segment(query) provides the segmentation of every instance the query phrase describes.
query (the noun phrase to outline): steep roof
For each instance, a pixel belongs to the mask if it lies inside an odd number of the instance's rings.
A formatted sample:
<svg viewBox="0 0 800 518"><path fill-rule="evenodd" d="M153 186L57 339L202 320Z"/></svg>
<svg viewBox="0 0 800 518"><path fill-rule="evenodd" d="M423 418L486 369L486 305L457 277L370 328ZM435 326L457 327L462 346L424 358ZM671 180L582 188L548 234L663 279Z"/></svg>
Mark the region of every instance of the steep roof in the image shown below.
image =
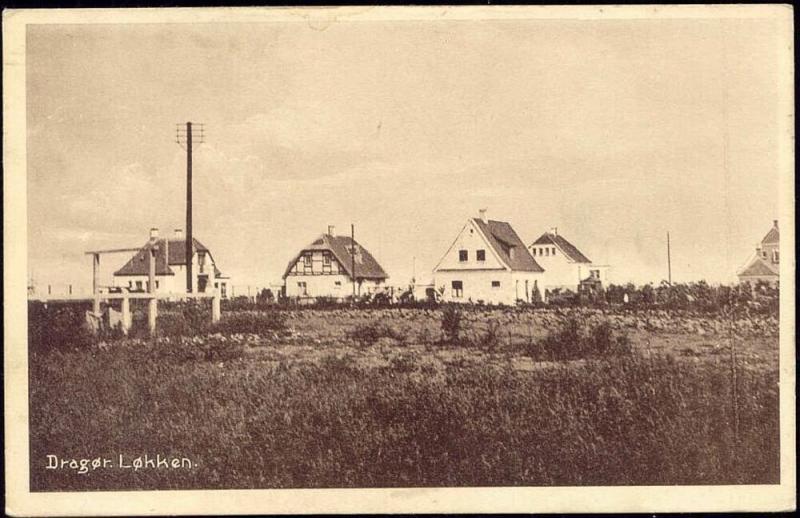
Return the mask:
<svg viewBox="0 0 800 518"><path fill-rule="evenodd" d="M153 246L157 246L156 257L156 275L174 275L174 271L168 265L186 265L186 253L185 240L181 239L170 239L168 248L169 250L169 258L168 263L165 259L166 252L165 239L159 239L155 241L149 241L121 268L114 273L115 276L142 275L149 275L149 251ZM193 238L193 252L199 251L208 252L209 250L195 238ZM221 272L215 266L215 277L222 277Z"/></svg>
<svg viewBox="0 0 800 518"><path fill-rule="evenodd" d="M591 263L591 260L582 253L572 244L562 236L551 232L546 232L540 236L532 245L543 245L552 244L556 246L572 261L578 263Z"/></svg>
<svg viewBox="0 0 800 518"><path fill-rule="evenodd" d="M761 241L762 244L775 244L779 243L779 231L776 223L770 230Z"/></svg>
<svg viewBox="0 0 800 518"><path fill-rule="evenodd" d="M348 236L333 236L329 234L324 234L302 249L288 264L283 277L287 276L296 262L304 252L317 250L324 251L330 251L349 276L356 279L387 279L388 275L369 251ZM355 262L351 253L351 249L355 249ZM355 264L355 273L351 270Z"/></svg>
<svg viewBox="0 0 800 518"><path fill-rule="evenodd" d="M519 237L508 222L489 220L486 222L479 218L473 218L473 221L487 238L490 244L501 260L513 270L518 271L524 271L543 272L544 270L535 260ZM515 252L512 257L508 250L513 247Z"/></svg>
<svg viewBox="0 0 800 518"><path fill-rule="evenodd" d="M738 273L738 276L742 277L757 276L779 276L779 273L772 268L769 264L759 257L755 257L751 263Z"/></svg>

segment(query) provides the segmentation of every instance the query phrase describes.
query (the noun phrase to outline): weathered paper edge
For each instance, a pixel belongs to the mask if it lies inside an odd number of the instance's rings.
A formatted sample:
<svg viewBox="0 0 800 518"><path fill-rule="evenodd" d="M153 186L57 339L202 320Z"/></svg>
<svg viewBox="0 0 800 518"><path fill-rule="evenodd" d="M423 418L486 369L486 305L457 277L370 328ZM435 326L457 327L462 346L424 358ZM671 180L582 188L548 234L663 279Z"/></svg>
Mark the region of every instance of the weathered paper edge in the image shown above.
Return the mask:
<svg viewBox="0 0 800 518"><path fill-rule="evenodd" d="M255 8L50 10L7 10L3 12L4 146L4 292L6 512L13 515L58 515L250 514L448 512L586 512L776 511L794 509L796 476L795 452L794 203L794 136L792 7L787 5L694 5L686 6L429 7ZM783 23L779 41L784 41L779 102L782 115L779 136L782 186L780 202L781 248L781 270L780 359L781 485L765 486L573 487L549 488L430 488L396 489L148 491L127 492L29 493L26 284L27 274L25 45L25 25L37 23L156 23L285 22L306 23L320 29L338 22L463 20L520 18L573 19L775 18Z"/></svg>

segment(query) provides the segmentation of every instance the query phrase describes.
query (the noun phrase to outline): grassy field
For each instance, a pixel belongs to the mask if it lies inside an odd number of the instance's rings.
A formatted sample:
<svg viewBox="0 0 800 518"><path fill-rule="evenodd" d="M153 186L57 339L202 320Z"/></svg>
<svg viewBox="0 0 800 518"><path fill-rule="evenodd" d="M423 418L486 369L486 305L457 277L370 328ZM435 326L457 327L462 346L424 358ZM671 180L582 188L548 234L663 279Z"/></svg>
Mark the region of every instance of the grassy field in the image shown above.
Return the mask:
<svg viewBox="0 0 800 518"><path fill-rule="evenodd" d="M683 484L777 483L779 474L777 323L770 319L746 322L678 314L488 310L465 311L457 339L443 340L441 310L387 309L377 310L286 311L278 320L271 313L239 311L223 313L223 326L203 331L200 336L112 339L72 347L68 341L51 348L40 336L31 350L31 490L230 488ZM71 469L46 469L47 457L133 459L146 454L191 459L191 468L96 469L82 475ZM563 329L570 320L580 322L581 341L597 338L596 325L605 322L616 340L628 337L630 352L602 356L589 347L577 349L584 357L564 359L545 344L565 345ZM735 346L736 365L732 371L731 342Z"/></svg>

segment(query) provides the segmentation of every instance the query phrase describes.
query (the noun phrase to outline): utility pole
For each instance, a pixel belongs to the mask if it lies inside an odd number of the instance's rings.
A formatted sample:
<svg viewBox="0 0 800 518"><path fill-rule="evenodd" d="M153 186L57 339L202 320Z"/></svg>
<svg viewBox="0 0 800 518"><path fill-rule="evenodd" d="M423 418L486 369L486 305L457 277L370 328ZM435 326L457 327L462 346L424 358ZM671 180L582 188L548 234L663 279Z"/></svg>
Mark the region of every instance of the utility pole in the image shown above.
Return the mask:
<svg viewBox="0 0 800 518"><path fill-rule="evenodd" d="M187 175L186 204L186 223L185 246L186 272L186 289L189 294L193 291L193 274L192 261L194 253L193 246L192 217L192 147L194 143L202 144L204 141L204 124L198 124L200 131L198 136L193 136L192 122L186 122L183 129L181 124L176 125L176 142L180 145L185 144L185 148L187 152Z"/></svg>
<svg viewBox="0 0 800 518"><path fill-rule="evenodd" d="M672 285L671 276L671 266L670 245L670 239L669 232L667 232L667 251L668 273L668 282L670 286Z"/></svg>
<svg viewBox="0 0 800 518"><path fill-rule="evenodd" d="M353 293L354 301L356 294L356 285L355 262L355 252L354 229L354 224L351 223L351 270L353 277Z"/></svg>

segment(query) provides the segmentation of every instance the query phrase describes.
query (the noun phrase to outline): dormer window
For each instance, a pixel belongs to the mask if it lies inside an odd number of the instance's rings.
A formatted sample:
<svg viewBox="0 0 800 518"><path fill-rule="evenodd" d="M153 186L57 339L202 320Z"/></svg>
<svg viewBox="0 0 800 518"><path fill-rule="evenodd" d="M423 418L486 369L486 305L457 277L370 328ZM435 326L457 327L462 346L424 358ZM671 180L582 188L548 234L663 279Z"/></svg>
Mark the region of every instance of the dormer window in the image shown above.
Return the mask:
<svg viewBox="0 0 800 518"><path fill-rule="evenodd" d="M459 262L467 262L468 260L468 251L466 250L459 250Z"/></svg>

